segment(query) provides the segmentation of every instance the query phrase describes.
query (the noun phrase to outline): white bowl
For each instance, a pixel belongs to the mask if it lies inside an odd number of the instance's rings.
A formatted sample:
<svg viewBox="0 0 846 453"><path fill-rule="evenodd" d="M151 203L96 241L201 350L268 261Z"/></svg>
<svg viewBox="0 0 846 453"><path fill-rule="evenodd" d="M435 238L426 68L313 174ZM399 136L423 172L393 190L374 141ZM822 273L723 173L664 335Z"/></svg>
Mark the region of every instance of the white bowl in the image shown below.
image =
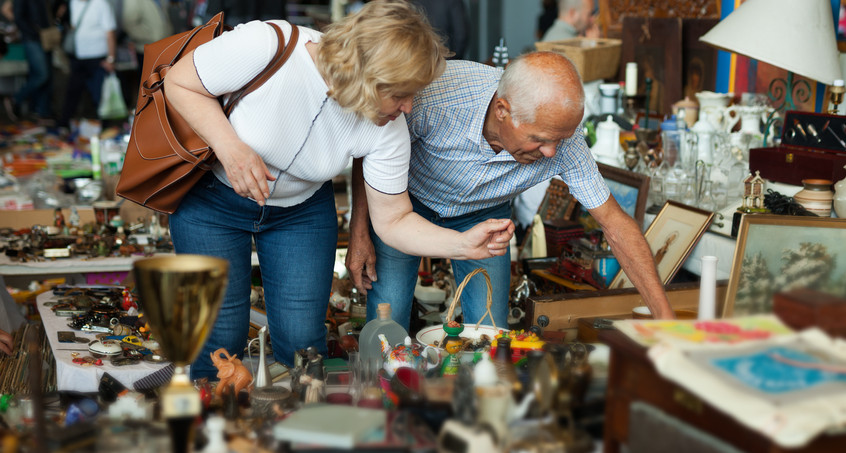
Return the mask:
<svg viewBox="0 0 846 453"><path fill-rule="evenodd" d="M114 356L118 355L122 353L122 348L119 341L113 340L94 340L89 345L89 351L93 354L98 354L106 356Z"/></svg>
<svg viewBox="0 0 846 453"><path fill-rule="evenodd" d="M508 329L495 328L490 325L480 325L477 329L475 324L465 324L464 329L459 336L463 338L467 338L474 341L480 339L482 335L487 335L492 341L500 331L508 332ZM445 333L441 324L437 324L420 330L416 335L416 339L420 344L434 346L436 342L440 343L444 337Z"/></svg>

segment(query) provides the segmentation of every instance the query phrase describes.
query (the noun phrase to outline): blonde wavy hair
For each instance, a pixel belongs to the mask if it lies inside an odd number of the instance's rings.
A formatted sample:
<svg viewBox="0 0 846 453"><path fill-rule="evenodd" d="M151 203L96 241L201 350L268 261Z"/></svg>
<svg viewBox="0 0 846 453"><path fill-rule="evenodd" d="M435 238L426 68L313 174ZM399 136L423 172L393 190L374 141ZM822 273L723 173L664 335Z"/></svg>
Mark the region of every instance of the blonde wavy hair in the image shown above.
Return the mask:
<svg viewBox="0 0 846 453"><path fill-rule="evenodd" d="M368 3L357 13L349 16L329 26L322 37L318 49L317 68L329 85L328 95L341 105L376 123L382 96L405 96L413 94L427 85L444 71L446 57L451 54L423 15L411 4L404 0L376 0Z"/></svg>

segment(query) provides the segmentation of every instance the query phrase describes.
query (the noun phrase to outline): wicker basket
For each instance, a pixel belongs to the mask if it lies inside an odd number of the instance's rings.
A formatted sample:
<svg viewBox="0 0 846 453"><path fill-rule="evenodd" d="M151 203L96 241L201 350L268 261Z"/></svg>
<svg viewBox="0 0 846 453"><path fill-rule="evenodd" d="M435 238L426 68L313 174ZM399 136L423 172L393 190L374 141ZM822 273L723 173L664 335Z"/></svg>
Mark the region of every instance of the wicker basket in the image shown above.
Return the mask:
<svg viewBox="0 0 846 453"><path fill-rule="evenodd" d="M622 41L617 39L595 38L583 38L579 37L560 41L542 42L536 42L535 45L538 51L551 51L563 54L573 62L584 82L615 77L618 73L620 61Z"/></svg>

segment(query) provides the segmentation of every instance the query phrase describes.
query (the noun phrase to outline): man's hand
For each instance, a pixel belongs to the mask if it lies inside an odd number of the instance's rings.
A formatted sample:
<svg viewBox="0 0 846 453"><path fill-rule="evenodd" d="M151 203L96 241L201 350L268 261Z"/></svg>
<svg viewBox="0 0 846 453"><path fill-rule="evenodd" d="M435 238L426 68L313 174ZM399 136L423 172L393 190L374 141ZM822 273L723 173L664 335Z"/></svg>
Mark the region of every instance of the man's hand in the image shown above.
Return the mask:
<svg viewBox="0 0 846 453"><path fill-rule="evenodd" d="M269 171L260 156L244 142L240 140L233 140L229 145L225 146L225 150L215 150L216 155L225 169L227 177L236 193L242 196L254 199L258 204L263 206L266 200L270 195L267 181L272 181L276 179Z"/></svg>
<svg viewBox="0 0 846 453"><path fill-rule="evenodd" d="M375 249L369 234L357 235L351 235L347 253L345 260L345 264L350 273L350 277L355 286L361 294L367 294L367 290L372 289L372 282L377 280L377 276L375 268L376 260Z"/></svg>
<svg viewBox="0 0 846 453"><path fill-rule="evenodd" d="M0 351L8 355L12 354L13 341L13 337L8 333L0 329Z"/></svg>
<svg viewBox="0 0 846 453"><path fill-rule="evenodd" d="M461 234L466 237L467 249L464 254L467 259L482 259L504 255L508 249L510 240L514 233L515 229L513 222L509 219L490 219L486 221L478 224L471 229Z"/></svg>

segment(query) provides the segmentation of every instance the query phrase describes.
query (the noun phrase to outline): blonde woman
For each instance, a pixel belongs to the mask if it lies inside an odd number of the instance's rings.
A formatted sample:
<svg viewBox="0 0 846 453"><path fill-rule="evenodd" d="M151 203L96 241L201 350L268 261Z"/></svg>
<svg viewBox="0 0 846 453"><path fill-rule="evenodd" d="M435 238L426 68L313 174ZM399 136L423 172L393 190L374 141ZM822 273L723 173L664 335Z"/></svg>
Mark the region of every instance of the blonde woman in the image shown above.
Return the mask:
<svg viewBox="0 0 846 453"><path fill-rule="evenodd" d="M265 293L269 328L276 360L292 366L296 350L313 346L326 355L324 320L330 293L337 236L337 222L331 179L345 169L351 158L361 158L373 226L384 240L407 253L465 259L497 256L505 253L514 228L509 219L491 220L463 233L437 227L413 213L406 190L410 148L404 113L409 113L413 95L443 72L446 49L422 16L405 1L381 0L368 3L360 12L332 25L324 34L303 27L294 51L288 62L261 87L241 100L228 119L223 114L216 97L238 90L265 67L278 47L276 35L269 25L258 21L245 24L198 48L175 65L165 79L165 92L170 102L215 151L220 163L183 199L177 212L169 220L176 253L193 253L223 257L230 261L229 284L221 312L200 358L191 368L192 377L212 377L216 371L206 360L210 352L222 347L236 355L244 349L248 332L251 246L255 241ZM292 25L277 20L287 39Z"/></svg>

